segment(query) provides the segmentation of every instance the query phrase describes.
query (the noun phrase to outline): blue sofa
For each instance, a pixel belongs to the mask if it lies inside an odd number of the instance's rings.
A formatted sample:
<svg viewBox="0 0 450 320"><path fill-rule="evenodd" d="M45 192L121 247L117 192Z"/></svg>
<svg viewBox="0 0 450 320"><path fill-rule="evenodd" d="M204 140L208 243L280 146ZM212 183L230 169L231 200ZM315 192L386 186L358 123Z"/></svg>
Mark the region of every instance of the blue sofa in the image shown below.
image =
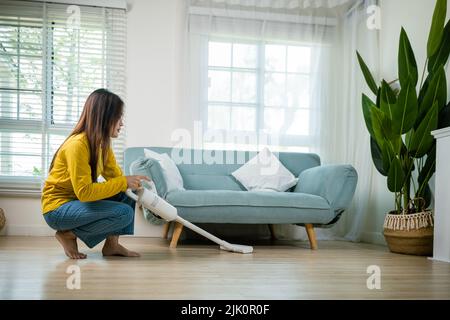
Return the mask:
<svg viewBox="0 0 450 320"><path fill-rule="evenodd" d="M159 195L176 207L180 216L194 223L268 224L273 234L273 224L295 224L305 227L313 250L318 248L313 227L328 227L337 222L341 215L350 204L357 184L357 173L351 165L335 165L321 166L320 159L316 154L278 152L279 161L299 179L298 184L287 192L248 191L230 174L257 154L253 152L233 151L177 149L158 147L146 147L158 153L166 153L174 159L183 178L185 191L174 191L168 192L159 162L145 157L143 147L126 148L124 160L125 175L149 175L155 183ZM176 247L183 225L176 223L170 247ZM171 225L166 224L163 236L167 237L168 229ZM185 162L179 164L181 158Z"/></svg>

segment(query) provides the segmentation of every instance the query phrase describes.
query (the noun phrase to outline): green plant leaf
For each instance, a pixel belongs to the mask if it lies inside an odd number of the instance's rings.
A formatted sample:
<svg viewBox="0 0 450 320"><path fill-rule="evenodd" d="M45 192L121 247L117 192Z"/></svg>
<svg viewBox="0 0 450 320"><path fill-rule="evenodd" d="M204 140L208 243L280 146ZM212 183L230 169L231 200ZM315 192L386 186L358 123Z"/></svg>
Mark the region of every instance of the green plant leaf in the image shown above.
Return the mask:
<svg viewBox="0 0 450 320"><path fill-rule="evenodd" d="M427 46L427 57L430 58L436 53L442 40L443 32L445 21L447 10L447 0L437 0L432 20L428 41Z"/></svg>
<svg viewBox="0 0 450 320"><path fill-rule="evenodd" d="M430 109L436 101L437 102L439 111L446 105L447 101L447 85L445 72L443 66L441 65L433 76L430 83L427 88L426 92L419 106L419 115L417 119L415 127L417 128L420 122Z"/></svg>
<svg viewBox="0 0 450 320"><path fill-rule="evenodd" d="M357 57L362 71L365 79L371 91L376 95L377 95L378 89L378 87L369 69L364 61L360 55L358 51L357 52Z"/></svg>
<svg viewBox="0 0 450 320"><path fill-rule="evenodd" d="M393 109L396 108L397 98L394 92L387 82L383 79L381 87L381 92L380 107L383 112L392 120L393 118Z"/></svg>
<svg viewBox="0 0 450 320"><path fill-rule="evenodd" d="M371 153L373 162L377 170L381 175L386 176L387 176L388 171L385 171L383 167L382 154L382 152L376 141L372 136L370 139L371 149Z"/></svg>
<svg viewBox="0 0 450 320"><path fill-rule="evenodd" d="M391 162L387 180L388 188L391 192L400 192L402 189L405 179L405 174L402 168L402 166L400 160L396 157L394 157Z"/></svg>
<svg viewBox="0 0 450 320"><path fill-rule="evenodd" d="M370 110L372 122L372 126L376 142L381 149L382 150L385 143L389 141L390 133L391 128L389 119L386 116L380 109L372 107Z"/></svg>
<svg viewBox="0 0 450 320"><path fill-rule="evenodd" d="M379 109L381 109L381 85L378 89L377 94L376 103L376 107Z"/></svg>
<svg viewBox="0 0 450 320"><path fill-rule="evenodd" d="M389 172L391 163L395 156L394 152L391 145L387 143L385 144L384 145L382 151L382 160L383 168L385 172Z"/></svg>
<svg viewBox="0 0 450 320"><path fill-rule="evenodd" d="M375 103L369 98L364 94L362 96L362 106L363 114L367 128L371 136L374 137L374 134L372 126L372 121L371 117L370 108L375 107L376 107Z"/></svg>
<svg viewBox="0 0 450 320"><path fill-rule="evenodd" d="M430 132L434 131L437 127L438 123L437 114L438 116L438 105L437 100L421 122L417 130L413 130L410 139L409 152L412 157L416 158L420 158L427 154L430 149L433 145L434 139Z"/></svg>
<svg viewBox="0 0 450 320"><path fill-rule="evenodd" d="M375 139L381 150L383 150L384 146L386 143L390 144L395 153L398 154L400 153L402 143L401 136L397 134L392 131L392 121L379 109L373 106L370 110L371 113L372 125L373 130Z"/></svg>
<svg viewBox="0 0 450 320"><path fill-rule="evenodd" d="M403 157L408 156L408 150L405 144L404 143L402 138L400 139L401 147L400 152L399 154ZM410 132L412 131L407 131Z"/></svg>
<svg viewBox="0 0 450 320"><path fill-rule="evenodd" d="M411 143L411 139L412 135L414 129L412 130L411 130L408 132L407 133L405 136L405 143L409 151Z"/></svg>
<svg viewBox="0 0 450 320"><path fill-rule="evenodd" d="M430 208L431 203L432 199L432 195L431 190L429 184L426 184L423 191L419 194L417 194L416 193L415 198L419 198L420 197L424 199L425 200L425 204L423 208L417 208L421 211L426 210L424 209Z"/></svg>
<svg viewBox="0 0 450 320"><path fill-rule="evenodd" d="M414 86L414 88L417 84L418 78L418 72L416 60L408 37L405 30L402 27L400 36L398 56L398 72L400 83L403 88L405 86L410 79Z"/></svg>
<svg viewBox="0 0 450 320"><path fill-rule="evenodd" d="M436 144L434 144L431 150L427 155L427 160L426 158L425 164L420 172L418 177L419 187L418 192L421 192L421 187L423 190L424 186L423 185L428 183L431 178L435 172L436 164Z"/></svg>
<svg viewBox="0 0 450 320"><path fill-rule="evenodd" d="M390 140L390 144L395 154L400 155L402 151L403 146L404 147L401 135L394 134L394 138Z"/></svg>
<svg viewBox="0 0 450 320"><path fill-rule="evenodd" d="M427 155L427 158L425 164L422 169L419 173L418 178L418 189L415 196L417 198L421 197L425 199L426 203L426 209L430 205L431 199L431 193L429 187L429 182L432 176L434 175L436 167L436 144L435 142L431 150Z"/></svg>
<svg viewBox="0 0 450 320"><path fill-rule="evenodd" d="M448 105L443 108L440 112L438 116L438 129L440 129L450 127L450 102Z"/></svg>
<svg viewBox="0 0 450 320"><path fill-rule="evenodd" d="M418 113L418 102L415 87L416 85L412 83L410 78L402 88L399 95L398 100L396 107L392 109L393 119L392 117L393 131L401 135L408 132L415 124Z"/></svg>
<svg viewBox="0 0 450 320"><path fill-rule="evenodd" d="M449 20L446 25L444 29L442 40L438 50L437 51L432 57L430 57L428 64L428 71L429 73L433 73L437 70L440 65L444 65L447 63L450 53L450 20Z"/></svg>
<svg viewBox="0 0 450 320"><path fill-rule="evenodd" d="M422 103L424 98L430 84L431 78L432 78L432 74L428 74L424 82L423 83L422 88L420 88L419 97L418 95L418 99L419 107Z"/></svg>

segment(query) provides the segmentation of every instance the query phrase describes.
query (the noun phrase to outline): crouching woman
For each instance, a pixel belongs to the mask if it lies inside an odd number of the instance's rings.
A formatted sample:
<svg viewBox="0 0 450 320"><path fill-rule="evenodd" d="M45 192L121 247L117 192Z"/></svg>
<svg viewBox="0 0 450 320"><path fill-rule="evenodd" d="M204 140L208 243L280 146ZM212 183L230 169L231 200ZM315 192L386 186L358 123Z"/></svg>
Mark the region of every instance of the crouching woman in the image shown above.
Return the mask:
<svg viewBox="0 0 450 320"><path fill-rule="evenodd" d="M43 216L48 225L56 231L56 238L60 243L68 257L74 259L85 259L87 255L78 251L77 239L82 240L90 249L106 239L102 251L104 256L115 255L129 257L139 257L138 253L131 251L119 244L119 235L130 235L134 233L134 212L135 202L123 193L129 188L134 190L140 187L141 180L149 180L144 176L124 176L114 157L111 145L111 138L117 138L123 125L122 119L124 104L120 97L104 89L98 89L89 95L85 103L83 111L77 124L69 136L62 144L55 154L49 169L49 174L44 186L41 199ZM97 182L100 175L107 181Z"/></svg>

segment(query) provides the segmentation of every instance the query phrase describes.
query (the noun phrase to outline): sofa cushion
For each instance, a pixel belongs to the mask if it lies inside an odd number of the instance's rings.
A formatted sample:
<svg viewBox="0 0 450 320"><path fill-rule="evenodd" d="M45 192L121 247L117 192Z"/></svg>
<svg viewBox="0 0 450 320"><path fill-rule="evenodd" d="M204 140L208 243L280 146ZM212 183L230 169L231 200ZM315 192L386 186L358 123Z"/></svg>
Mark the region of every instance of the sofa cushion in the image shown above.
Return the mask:
<svg viewBox="0 0 450 320"><path fill-rule="evenodd" d="M132 162L130 166L129 171L131 175L142 175L147 176L153 180L155 184L157 191L158 195L164 198L167 193L167 186L160 163L156 160L150 158L140 157Z"/></svg>
<svg viewBox="0 0 450 320"><path fill-rule="evenodd" d="M154 159L154 160L158 161L161 167L167 187L167 192L175 190L184 190L182 177L175 163L166 153L160 154L149 149L144 149L144 153L146 158Z"/></svg>
<svg viewBox="0 0 450 320"><path fill-rule="evenodd" d="M264 148L260 153L237 170L231 173L247 190L251 191L264 190L264 189L284 192L297 184L298 180L290 171L286 169L278 159L268 148Z"/></svg>
<svg viewBox="0 0 450 320"><path fill-rule="evenodd" d="M246 189L238 183L234 177L230 175L216 174L212 173L206 174L194 174L184 173L183 176L184 185L186 189L195 190L227 190L242 191Z"/></svg>
<svg viewBox="0 0 450 320"><path fill-rule="evenodd" d="M302 223L329 223L334 217L334 213L331 209L327 201L321 197L308 194L286 192L282 193L275 192L253 191L209 190L188 190L186 191L173 191L167 194L166 200L177 208L180 216L192 222L203 223L274 223L279 224Z"/></svg>

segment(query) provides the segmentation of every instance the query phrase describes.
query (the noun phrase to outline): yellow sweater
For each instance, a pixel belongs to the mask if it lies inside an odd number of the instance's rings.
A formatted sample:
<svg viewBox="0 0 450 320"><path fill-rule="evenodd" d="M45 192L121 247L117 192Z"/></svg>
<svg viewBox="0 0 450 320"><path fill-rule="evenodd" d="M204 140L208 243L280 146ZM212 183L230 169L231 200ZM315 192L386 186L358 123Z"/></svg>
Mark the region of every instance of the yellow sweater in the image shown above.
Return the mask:
<svg viewBox="0 0 450 320"><path fill-rule="evenodd" d="M116 161L111 147L109 147L106 163L103 166L102 155L102 151L99 152L99 159L97 169L97 174L103 176L106 182L98 183L92 183L91 170L89 163L90 153L88 141L85 132L71 137L63 144L57 155L52 169L45 183L42 194L41 201L43 214L56 209L63 204L72 200L79 200L83 202L95 201L111 197L122 191L126 191L127 187L127 181Z"/></svg>

